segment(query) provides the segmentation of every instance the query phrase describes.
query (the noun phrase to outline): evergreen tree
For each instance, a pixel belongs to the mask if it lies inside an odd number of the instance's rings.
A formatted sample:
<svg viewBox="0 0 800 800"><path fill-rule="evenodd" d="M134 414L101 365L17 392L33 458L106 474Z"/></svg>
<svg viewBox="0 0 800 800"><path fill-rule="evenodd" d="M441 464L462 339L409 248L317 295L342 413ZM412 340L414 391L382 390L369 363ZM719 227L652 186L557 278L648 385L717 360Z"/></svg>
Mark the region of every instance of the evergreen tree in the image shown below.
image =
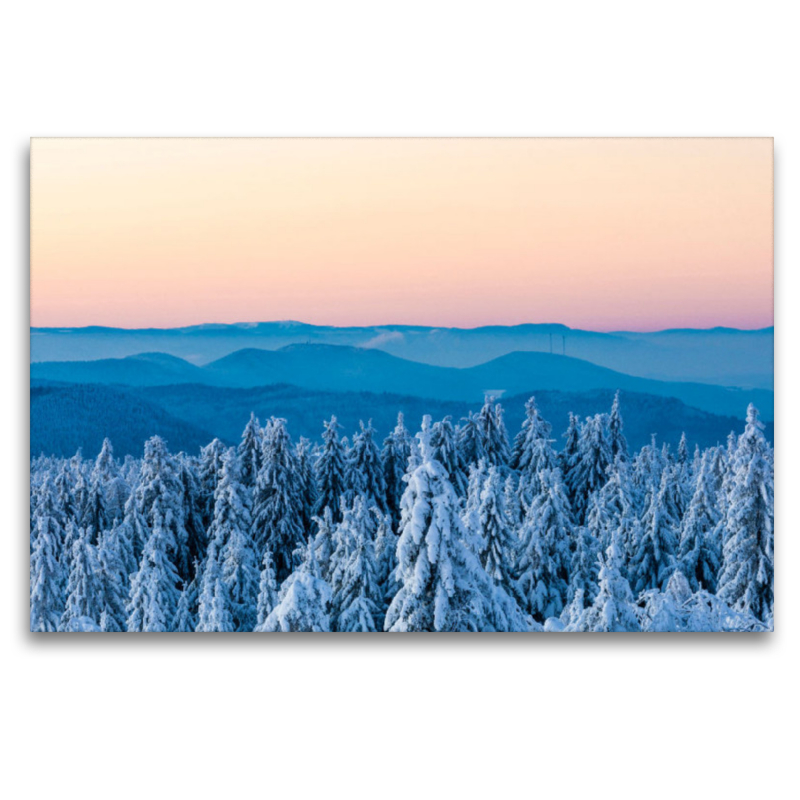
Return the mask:
<svg viewBox="0 0 800 800"><path fill-rule="evenodd" d="M542 621L549 617L558 616L562 611L566 602L570 562L570 545L574 532L568 501L559 470L551 470L541 473L540 480L543 490L533 501L520 532L521 550L518 567L517 593L522 600L526 609L535 619Z"/></svg>
<svg viewBox="0 0 800 800"><path fill-rule="evenodd" d="M330 615L331 591L330 586L322 579L316 561L314 544L309 542L304 551L305 557L300 567L291 574L281 587L278 605L274 608L258 631L263 632L330 632Z"/></svg>
<svg viewBox="0 0 800 800"><path fill-rule="evenodd" d="M196 608L198 601L198 596L196 580L195 579L184 585L179 597L175 619L172 626L174 631L180 633L184 633L195 632L198 622ZM197 565L194 571L197 575Z"/></svg>
<svg viewBox="0 0 800 800"><path fill-rule="evenodd" d="M381 454L384 476L387 488L387 504L394 524L398 524L400 517L400 503L405 484L403 479L407 469L412 450L409 433L404 424L404 415L400 413L397 420L397 425L389 436L384 440Z"/></svg>
<svg viewBox="0 0 800 800"><path fill-rule="evenodd" d="M65 602L64 591L65 571L59 559L60 542L58 532L47 522L53 518L44 515L37 520L38 529L34 541L33 551L30 558L30 631L35 632L54 632L58 629Z"/></svg>
<svg viewBox="0 0 800 800"><path fill-rule="evenodd" d="M468 416L463 419L457 435L457 446L462 464L469 470L470 465L474 465L486 459L486 453L483 435L481 429L481 421L479 416L469 412Z"/></svg>
<svg viewBox="0 0 800 800"><path fill-rule="evenodd" d="M132 552L124 547L125 543L120 534L119 527L115 526L112 530L101 533L97 548L102 609L99 621L101 630L105 632L124 632L126 628L126 618L125 607L129 586L129 575L124 564L124 559L132 557Z"/></svg>
<svg viewBox="0 0 800 800"><path fill-rule="evenodd" d="M179 468L182 491L182 500L184 523L186 534L188 555L192 564L204 560L207 544L207 534L204 520L205 514L205 502L199 480L192 464L185 457L179 460Z"/></svg>
<svg viewBox="0 0 800 800"><path fill-rule="evenodd" d="M667 582L663 592L654 588L644 593L639 600L640 609L639 613L641 629L645 632L677 632L685 629L687 613L684 606L691 597L692 593L685 576L680 570L675 570Z"/></svg>
<svg viewBox="0 0 800 800"><path fill-rule="evenodd" d="M360 432L353 437L353 445L349 454L346 473L347 487L346 495L350 503L356 497L364 498L366 506L378 508L382 513L386 513L388 509L386 501L387 491L380 454L374 440L375 431L370 422L366 426L361 421Z"/></svg>
<svg viewBox="0 0 800 800"><path fill-rule="evenodd" d="M702 459L694 493L681 525L679 552L679 565L693 592L702 587L713 593L716 591L716 582L721 564L721 544L717 527L720 519L713 490L712 453L707 450Z"/></svg>
<svg viewBox="0 0 800 800"><path fill-rule="evenodd" d="M128 603L126 609L128 614L127 629L133 632L161 632L170 630L177 609L179 576L172 558L170 535L164 524L158 499L153 507L153 528L142 554L138 572L132 578Z"/></svg>
<svg viewBox="0 0 800 800"><path fill-rule="evenodd" d="M380 603L381 611L384 616L392 599L399 588L396 576L397 560L397 549L398 537L393 533L391 517L387 516L379 516L375 540L375 556L377 568L377 577L380 588Z"/></svg>
<svg viewBox="0 0 800 800"><path fill-rule="evenodd" d="M99 626L103 607L102 603L103 589L96 549L91 543L92 533L80 529L71 549L71 553L66 603L60 622L60 630L68 630L72 621L81 618L86 617Z"/></svg>
<svg viewBox="0 0 800 800"><path fill-rule="evenodd" d="M718 583L718 596L734 610L751 614L761 621L771 624L774 599L774 484L772 454L763 434L763 424L759 421L757 409L751 404L748 408L745 430L739 438L733 458L733 477L729 488L727 513L725 518L726 536L723 552L723 564Z"/></svg>
<svg viewBox="0 0 800 800"><path fill-rule="evenodd" d="M613 538L601 563L599 573L599 591L594 603L588 608L582 618L580 627L576 630L598 632L632 632L641 630L639 624L633 603L633 596L628 582L621 573L620 564L622 557L621 550L616 540Z"/></svg>
<svg viewBox="0 0 800 800"><path fill-rule="evenodd" d="M659 588L668 580L675 568L677 548L677 528L679 524L676 514L676 509L672 495L672 469L667 469L662 474L661 486L659 492L653 496L643 519L641 536L629 567L630 580L634 591L637 595L649 589Z"/></svg>
<svg viewBox="0 0 800 800"><path fill-rule="evenodd" d="M483 444L484 457L488 465L504 467L508 465L511 456L506 428L504 423L502 406L498 403L493 405L491 396L487 398L478 416L478 425Z"/></svg>
<svg viewBox="0 0 800 800"><path fill-rule="evenodd" d="M162 438L154 436L145 443L144 456L142 461L140 481L135 493L137 509L149 526L154 527L155 510L158 506L167 539L167 547L179 575L183 578L189 578L191 570L191 565L183 506L183 488L180 478L180 473L176 459L168 452L166 444Z"/></svg>
<svg viewBox="0 0 800 800"><path fill-rule="evenodd" d="M581 430L577 451L570 463L566 477L567 489L576 521L580 524L585 524L590 496L604 485L608 468L612 461L611 449L607 438L605 421L602 414L587 419Z"/></svg>
<svg viewBox="0 0 800 800"><path fill-rule="evenodd" d="M336 630L343 632L376 632L376 622L382 622L379 603L382 599L372 534L367 524L362 499L357 498L353 507L346 509L339 527L341 539L347 541L346 558L342 566L341 573L336 575L337 581L331 604L336 613Z"/></svg>
<svg viewBox="0 0 800 800"><path fill-rule="evenodd" d="M295 454L297 465L297 471L301 488L302 522L303 531L311 530L314 510L317 504L317 487L314 466L314 447L308 439L301 437L295 450Z"/></svg>
<svg viewBox="0 0 800 800"><path fill-rule="evenodd" d="M338 424L336 416L332 416L329 422L324 422L323 447L320 456L316 463L317 497L314 514L321 516L325 508L329 506L335 522L341 518L340 505L345 489L345 452L337 432L342 427Z"/></svg>
<svg viewBox="0 0 800 800"><path fill-rule="evenodd" d="M465 497L467 492L467 482L465 470L457 447L455 433L450 416L446 416L442 421L434 424L431 435L432 457L444 467L458 497Z"/></svg>
<svg viewBox="0 0 800 800"><path fill-rule="evenodd" d="M578 597L580 597L580 607L593 605L599 591L599 577L600 541L585 527L579 527L575 532L575 548L571 558L570 576L567 594L567 600L569 604L574 606Z"/></svg>
<svg viewBox="0 0 800 800"><path fill-rule="evenodd" d="M463 525L458 514L458 501L443 466L432 458L430 445L431 419L426 414L419 437L422 462L411 474L402 501L402 512L397 553L399 562L397 573L401 585L388 610L384 630L396 632L415 631L476 631L482 628L488 603L485 592L490 583L477 558L463 543L464 535Z"/></svg>
<svg viewBox="0 0 800 800"><path fill-rule="evenodd" d="M284 419L271 418L265 429L263 456L263 464L256 483L253 521L254 537L259 553L268 546L274 558L278 579L283 581L293 570L292 554L295 548L305 541L305 532L302 527L302 488L297 471L296 461Z"/></svg>
<svg viewBox="0 0 800 800"><path fill-rule="evenodd" d="M258 597L257 604L257 621L256 629L262 627L270 614L278 604L278 599L279 595L275 572L270 551L266 549L262 560L263 568L260 576ZM330 515L330 510L326 508L326 514Z"/></svg>
<svg viewBox="0 0 800 800"><path fill-rule="evenodd" d="M481 542L481 561L488 575L496 582L504 586L510 586L512 579L512 566L516 553L516 543L506 511L505 504L504 487L497 467L491 466L482 488L478 510L478 532Z"/></svg>
<svg viewBox="0 0 800 800"><path fill-rule="evenodd" d="M217 485L221 477L222 464L223 458L228 449L219 439L215 438L206 446L201 449L198 479L200 485L201 501L201 514L204 528L209 528L214 512L214 497Z"/></svg>
<svg viewBox="0 0 800 800"><path fill-rule="evenodd" d="M122 525L126 538L131 542L132 553L135 565L138 565L147 542L150 537L150 529L138 507L135 494L131 494L125 505L124 514Z"/></svg>
<svg viewBox="0 0 800 800"><path fill-rule="evenodd" d="M255 485L256 479L261 467L262 434L259 422L254 413L251 413L250 418L242 434L240 443L237 449L239 464L239 480L245 488L252 489Z"/></svg>
<svg viewBox="0 0 800 800"><path fill-rule="evenodd" d="M612 459L616 459L627 460L629 456L628 445L623 430L623 422L620 409L620 394L618 390L615 395L608 421L609 444L611 452Z"/></svg>
<svg viewBox="0 0 800 800"><path fill-rule="evenodd" d="M209 534L215 545L215 552L221 571L221 579L225 585L225 600L235 631L252 631L255 624L256 607L259 579L258 560L251 534L252 525L250 509L250 500L244 486L240 483L238 473L239 461L231 451L223 457L221 476L215 494L215 511ZM215 602L220 602L215 593Z"/></svg>
<svg viewBox="0 0 800 800"><path fill-rule="evenodd" d="M334 552L335 545L334 538L336 529L331 508L326 506L321 517L314 517L313 519L317 526L317 532L314 539L315 555L322 577L330 583L330 562Z"/></svg>
<svg viewBox="0 0 800 800"><path fill-rule="evenodd" d="M540 416L534 397L530 397L525 406L526 415L521 428L515 439L512 453L511 466L526 476L528 480L537 478L541 471L555 468L557 464L556 456L552 446L552 426Z"/></svg>

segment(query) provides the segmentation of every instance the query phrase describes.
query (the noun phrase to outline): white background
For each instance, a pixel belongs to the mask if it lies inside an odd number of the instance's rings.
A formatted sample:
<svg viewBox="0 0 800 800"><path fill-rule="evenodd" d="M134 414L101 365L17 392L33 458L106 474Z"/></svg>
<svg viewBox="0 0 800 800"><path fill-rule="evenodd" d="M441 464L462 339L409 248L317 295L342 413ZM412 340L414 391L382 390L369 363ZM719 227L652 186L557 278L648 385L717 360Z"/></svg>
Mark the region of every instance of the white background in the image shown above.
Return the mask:
<svg viewBox="0 0 800 800"><path fill-rule="evenodd" d="M4 519L2 542L2 792L9 798L235 797L256 796L408 798L491 797L790 797L796 791L798 644L798 519L789 507L797 490L797 470L787 456L797 442L796 357L800 163L797 88L797 22L788 3L688 2L388 3L18 2L4 5L2 28L2 306L4 362L10 381L3 393L6 455L1 461ZM24 546L28 445L28 136L66 135L766 135L775 137L778 421L777 634L759 636L555 637L238 637L32 637L28 629L27 557Z"/></svg>

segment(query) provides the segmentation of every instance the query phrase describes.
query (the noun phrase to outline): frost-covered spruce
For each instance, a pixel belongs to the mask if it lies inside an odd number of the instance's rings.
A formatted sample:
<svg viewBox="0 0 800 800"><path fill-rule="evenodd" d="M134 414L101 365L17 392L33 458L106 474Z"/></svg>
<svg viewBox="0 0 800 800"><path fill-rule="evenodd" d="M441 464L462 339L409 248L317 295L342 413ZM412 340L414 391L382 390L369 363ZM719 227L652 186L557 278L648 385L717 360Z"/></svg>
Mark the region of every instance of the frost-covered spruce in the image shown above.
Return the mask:
<svg viewBox="0 0 800 800"><path fill-rule="evenodd" d="M465 531L459 515L457 497L442 465L432 459L430 446L431 420L426 414L419 436L422 463L408 476L407 487L402 500L402 513L397 551L398 563L397 574L401 585L388 610L384 626L386 630L395 632L418 631L479 631L490 625L492 583L475 555L464 545Z"/></svg>
<svg viewBox="0 0 800 800"><path fill-rule="evenodd" d="M510 588L513 578L512 566L515 562L517 541L513 533L505 505L505 488L497 467L491 466L489 470L480 494L480 501L477 511L478 534L481 542L481 561L488 575L497 583Z"/></svg>
<svg viewBox="0 0 800 800"><path fill-rule="evenodd" d="M278 603L261 626L256 629L260 632L330 632L330 614L331 592L330 586L321 578L316 560L313 543L309 543L305 548L303 562L299 568L293 572L281 586Z"/></svg>
<svg viewBox="0 0 800 800"><path fill-rule="evenodd" d="M179 459L179 471L182 490L182 497L184 525L186 531L188 555L192 563L204 560L207 543L207 536L205 518L205 501L195 467L194 461L184 456Z"/></svg>
<svg viewBox="0 0 800 800"><path fill-rule="evenodd" d="M256 482L253 515L254 540L259 551L268 546L274 557L278 580L284 580L291 572L293 567L292 552L305 541L305 532L302 527L302 487L297 471L297 464L284 419L272 418L265 428L263 452L263 465Z"/></svg>
<svg viewBox="0 0 800 800"><path fill-rule="evenodd" d="M672 495L673 489L671 482L672 470L668 469L663 472L659 492L653 496L642 521L641 535L630 563L628 570L631 586L637 595L646 590L662 587L675 569L678 546L678 531L679 521L676 517L674 499Z"/></svg>
<svg viewBox="0 0 800 800"><path fill-rule="evenodd" d="M680 568L687 579L693 592L703 587L712 593L716 591L717 576L721 566L721 542L718 529L720 517L713 488L712 455L711 451L706 451L702 456L693 496L681 523L678 559Z"/></svg>
<svg viewBox="0 0 800 800"><path fill-rule="evenodd" d="M326 506L321 516L314 517L313 522L318 527L314 539L315 552L321 575L326 581L330 581L330 564L335 548L335 534L337 526L334 520L331 508Z"/></svg>
<svg viewBox="0 0 800 800"><path fill-rule="evenodd" d="M399 587L396 576L397 560L397 538L392 527L392 521L390 515L378 516L375 540L375 554L378 580L381 591L381 609L384 616L387 609Z"/></svg>
<svg viewBox="0 0 800 800"><path fill-rule="evenodd" d="M364 512L357 506L363 502L359 497L354 508L345 509L342 523L340 523L341 537L348 539L347 556L332 599L332 605L335 615L335 629L341 632L374 632L382 627L383 615L381 607L383 601L371 530L366 523Z"/></svg>
<svg viewBox="0 0 800 800"><path fill-rule="evenodd" d="M126 607L127 615L127 630L134 632L161 632L170 630L176 614L179 593L178 586L180 580L170 551L170 537L165 527L158 502L156 502L153 511L154 522L152 532L145 546L137 573L132 578L128 603Z"/></svg>
<svg viewBox="0 0 800 800"><path fill-rule="evenodd" d="M652 589L643 593L637 601L641 629L645 632L678 632L685 629L687 614L685 606L692 595L692 591L685 576L680 570L676 569L670 577L663 591Z"/></svg>
<svg viewBox="0 0 800 800"><path fill-rule="evenodd" d="M256 629L262 627L272 610L277 606L279 599L279 592L270 550L266 548L262 561L263 568L260 576L257 606L257 622ZM331 514L328 508L327 513Z"/></svg>
<svg viewBox="0 0 800 800"><path fill-rule="evenodd" d="M370 421L366 424L360 422L360 431L354 435L352 447L348 455L346 473L346 497L348 503L352 503L354 498L362 496L367 507L376 507L384 514L388 509L386 498L387 491L380 454L374 439L375 431Z"/></svg>
<svg viewBox="0 0 800 800"><path fill-rule="evenodd" d="M609 443L612 459L619 458L624 461L627 461L629 456L628 445L623 430L624 426L620 408L620 392L616 391L611 411L608 418L608 425Z"/></svg>
<svg viewBox="0 0 800 800"><path fill-rule="evenodd" d="M563 435L565 442L564 448L558 456L559 464L566 483L571 467L577 455L581 431L581 426L579 418L570 411L568 427L566 431Z"/></svg>
<svg viewBox="0 0 800 800"><path fill-rule="evenodd" d="M397 420L397 425L389 436L384 440L381 455L381 459L387 490L387 504L394 523L399 522L400 514L400 502L405 486L403 478L407 470L411 453L410 435L404 424L404 415L400 413Z"/></svg>
<svg viewBox="0 0 800 800"><path fill-rule="evenodd" d="M125 505L122 527L125 535L131 544L134 565L137 569L146 544L150 536L150 528L138 508L135 495L131 494Z"/></svg>
<svg viewBox="0 0 800 800"><path fill-rule="evenodd" d="M539 621L561 614L566 602L570 562L570 545L574 532L568 501L559 469L541 472L539 479L542 490L534 499L520 530L521 548L517 569L516 592L523 602L526 611Z"/></svg>
<svg viewBox="0 0 800 800"><path fill-rule="evenodd" d="M599 569L599 591L594 603L588 608L580 621L580 625L576 630L595 632L632 632L639 631L640 627L633 603L633 597L629 583L621 574L620 565L622 554L616 539L612 539Z"/></svg>
<svg viewBox="0 0 800 800"><path fill-rule="evenodd" d="M54 632L58 629L65 602L64 589L65 571L59 559L60 542L58 533L48 522L52 517L40 517L37 523L38 529L34 538L34 545L30 560L30 631L35 632Z"/></svg>
<svg viewBox="0 0 800 800"><path fill-rule="evenodd" d="M239 462L239 479L243 486L252 489L255 485L256 478L261 467L262 433L258 418L251 412L250 418L242 434L240 442L237 448L237 455Z"/></svg>
<svg viewBox="0 0 800 800"><path fill-rule="evenodd" d="M214 519L209 530L209 537L214 543L216 558L219 562L221 577L226 589L225 601L233 621L234 629L238 631L251 631L256 623L256 607L259 579L259 561L251 534L252 524L250 510L250 500L245 488L238 480L238 460L232 452L228 452L223 458L221 477L215 493Z"/></svg>
<svg viewBox="0 0 800 800"><path fill-rule="evenodd" d="M221 477L222 463L223 457L228 449L220 439L215 438L207 445L201 449L198 478L200 483L201 499L201 510L204 527L208 528L213 517L214 507L214 496L217 485Z"/></svg>
<svg viewBox="0 0 800 800"><path fill-rule="evenodd" d="M339 438L338 431L341 427L333 415L329 421L324 423L323 442L322 450L315 467L317 486L317 496L314 514L321 517L325 508L329 507L335 520L341 519L340 504L345 491L345 450Z"/></svg>
<svg viewBox="0 0 800 800"><path fill-rule="evenodd" d="M484 455L487 464L505 467L509 464L511 455L506 427L504 422L502 406L498 403L494 404L491 397L487 397L483 407L477 417L479 432L482 438Z"/></svg>
<svg viewBox="0 0 800 800"><path fill-rule="evenodd" d="M617 456L607 471L607 480L600 490L590 498L587 514L587 526L600 545L601 551L604 553L610 543L611 535L616 534L624 553L633 554L633 525L638 513L638 509L631 488L631 481L629 465L621 456Z"/></svg>
<svg viewBox="0 0 800 800"><path fill-rule="evenodd" d="M457 434L457 445L462 463L468 471L471 465L475 465L486 458L485 444L481 429L481 421L478 415L470 411L467 417L463 418Z"/></svg>
<svg viewBox="0 0 800 800"><path fill-rule="evenodd" d="M717 595L736 611L747 612L764 622L772 619L774 596L774 483L772 457L769 446L763 436L763 424L759 421L757 409L751 404L748 409L745 431L739 438L733 460L733 476L728 493L728 508L725 520L726 536L723 552L723 565L718 582Z"/></svg>
<svg viewBox="0 0 800 800"><path fill-rule="evenodd" d="M59 501L55 485L48 471L45 475L44 479L32 497L33 505L31 520L31 532L30 547L32 552L35 546L35 538L42 529L47 530L52 539L56 557L62 560L62 546L65 534L64 528L67 518ZM69 552L64 559L68 561Z"/></svg>
<svg viewBox="0 0 800 800"><path fill-rule="evenodd" d="M557 466L557 458L552 446L552 426L541 417L535 402L535 398L531 396L525 405L526 415L521 428L515 439L512 453L511 466L526 478L527 482L536 482L541 471L551 469ZM538 492L539 487L535 486L534 493Z"/></svg>
<svg viewBox="0 0 800 800"><path fill-rule="evenodd" d="M188 538L184 523L183 502L183 488L180 478L180 473L176 458L169 453L165 442L160 436L154 436L145 443L140 480L135 493L137 509L149 526L154 525L156 507L158 507L167 541L167 546L179 575L183 578L189 578L191 570L191 562L188 547Z"/></svg>
<svg viewBox="0 0 800 800"><path fill-rule="evenodd" d="M313 514L317 501L317 487L314 466L316 458L314 445L307 438L301 437L295 449L295 455L297 466L297 471L301 488L302 526L304 531L311 530L313 519Z"/></svg>
<svg viewBox="0 0 800 800"><path fill-rule="evenodd" d="M123 560L132 555L121 536L117 525L110 531L100 533L97 549L97 557L101 587L101 595L102 609L99 622L103 632L124 632L128 626L125 609L129 588L129 574Z"/></svg>
<svg viewBox="0 0 800 800"><path fill-rule="evenodd" d="M573 606L576 602L576 598L580 597L580 602L585 605L592 605L599 591L599 558L601 550L601 542L585 527L580 527L575 530L574 538L575 548L571 557L570 576L567 594L567 602Z"/></svg>
<svg viewBox="0 0 800 800"><path fill-rule="evenodd" d="M79 528L77 537L71 547L69 573L66 602L60 622L60 630L68 630L72 621L76 619L86 617L99 626L103 607L103 588L96 548L91 542L92 534Z"/></svg>
<svg viewBox="0 0 800 800"><path fill-rule="evenodd" d="M197 585L195 579L184 585L181 591L172 628L176 632L182 633L195 632L198 620L196 610L198 599ZM197 574L196 568L194 573Z"/></svg>
<svg viewBox="0 0 800 800"><path fill-rule="evenodd" d="M432 455L445 469L457 495L462 498L467 495L467 481L466 472L457 447L455 431L450 416L445 416L441 421L434 424L432 429L431 438Z"/></svg>
<svg viewBox="0 0 800 800"><path fill-rule="evenodd" d="M232 632L236 629L231 610L231 601L227 585L224 581L218 553L216 547L216 540L212 540L209 546L201 584L198 607L198 621L196 631L204 633Z"/></svg>
<svg viewBox="0 0 800 800"><path fill-rule="evenodd" d="M565 479L573 511L578 524L585 524L590 495L601 488L606 481L608 468L612 461L612 455L606 431L606 418L600 414L587 418L581 430L576 453L571 459Z"/></svg>

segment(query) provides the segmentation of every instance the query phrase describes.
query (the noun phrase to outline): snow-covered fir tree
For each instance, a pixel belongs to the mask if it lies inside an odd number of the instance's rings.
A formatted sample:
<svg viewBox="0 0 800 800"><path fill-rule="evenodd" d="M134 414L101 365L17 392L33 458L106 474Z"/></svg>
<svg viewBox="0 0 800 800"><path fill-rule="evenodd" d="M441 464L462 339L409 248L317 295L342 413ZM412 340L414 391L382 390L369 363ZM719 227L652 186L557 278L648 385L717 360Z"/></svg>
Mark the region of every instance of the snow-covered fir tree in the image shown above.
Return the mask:
<svg viewBox="0 0 800 800"><path fill-rule="evenodd" d="M257 602L256 627L260 628L265 622L269 615L278 604L278 587L271 554L268 548L264 552L262 563L262 569L259 581L259 590ZM330 515L330 509L325 512Z"/></svg>
<svg viewBox="0 0 800 800"><path fill-rule="evenodd" d="M613 538L601 562L599 573L599 588L597 596L592 604L581 617L575 630L594 632L633 632L641 630L634 605L634 600L630 585L621 572L622 553L617 540Z"/></svg>
<svg viewBox="0 0 800 800"><path fill-rule="evenodd" d="M539 477L543 489L533 502L526 516L520 533L521 549L518 565L517 592L531 615L539 621L559 615L566 604L570 562L570 543L575 535L567 495L558 469L542 472Z"/></svg>
<svg viewBox="0 0 800 800"><path fill-rule="evenodd" d="M296 460L284 419L272 418L265 428L262 458L263 464L257 478L254 495L253 524L254 538L260 554L266 546L273 554L278 580L284 580L293 570L292 552L305 542L306 533L302 527L302 485L298 475Z"/></svg>
<svg viewBox="0 0 800 800"><path fill-rule="evenodd" d="M434 424L432 430L431 437L432 457L444 467L453 486L458 496L462 497L466 496L467 488L467 481L466 472L457 446L455 430L450 416L446 416L441 421Z"/></svg>
<svg viewBox="0 0 800 800"><path fill-rule="evenodd" d="M607 476L607 470L612 461L612 454L607 434L606 418L602 415L596 415L587 419L581 429L576 452L569 463L566 478L566 484L574 515L578 524L585 524L590 496L604 486Z"/></svg>
<svg viewBox="0 0 800 800"><path fill-rule="evenodd" d="M60 538L57 530L47 523L50 517L38 517L37 528L30 560L30 631L35 632L53 632L57 630L64 610L64 594L65 572L60 559Z"/></svg>
<svg viewBox="0 0 800 800"><path fill-rule="evenodd" d="M331 588L321 576L315 555L315 547L311 541L305 548L303 562L288 578L281 586L278 603L261 626L256 629L260 632L330 632L330 622Z"/></svg>
<svg viewBox="0 0 800 800"><path fill-rule="evenodd" d="M695 485L695 490L688 508L681 522L678 558L680 568L693 591L704 588L713 593L716 591L717 576L721 567L722 553L720 534L718 527L720 519L713 487L713 474L712 455L708 451L702 457Z"/></svg>
<svg viewBox="0 0 800 800"><path fill-rule="evenodd" d="M718 581L718 596L735 610L750 613L763 622L772 620L774 597L774 481L771 455L756 408L751 404L748 409L745 431L739 438L732 461L733 475L728 491L728 506L725 521L726 530L722 568Z"/></svg>
<svg viewBox="0 0 800 800"><path fill-rule="evenodd" d="M69 570L65 607L60 622L60 629L68 630L73 620L86 617L99 626L104 607L104 594L96 548L91 542L93 532L80 529L70 551Z"/></svg>
<svg viewBox="0 0 800 800"><path fill-rule="evenodd" d="M160 508L160 504L157 499L153 508L153 528L142 554L139 568L131 580L129 598L126 608L127 616L127 630L134 632L162 632L170 630L176 614L180 580L177 569L172 559L171 538L163 519Z"/></svg>
<svg viewBox="0 0 800 800"><path fill-rule="evenodd" d="M347 489L346 494L347 502L351 503L356 496L363 498L366 506L378 508L382 513L386 513L388 509L386 497L387 493L386 484L380 454L374 440L375 431L370 420L367 425L360 423L360 430L354 437L347 463L346 474Z"/></svg>
<svg viewBox="0 0 800 800"><path fill-rule="evenodd" d="M243 486L251 489L255 484L256 478L261 467L262 433L259 421L255 414L251 413L250 418L243 431L240 442L237 448L237 454L239 462L239 479Z"/></svg>
<svg viewBox="0 0 800 800"><path fill-rule="evenodd" d="M346 487L345 480L345 450L339 438L338 432L341 428L336 417L332 416L330 420L324 423L323 444L321 453L316 463L317 497L314 514L320 517L326 507L330 508L335 521L341 518L340 503Z"/></svg>
<svg viewBox="0 0 800 800"><path fill-rule="evenodd" d="M677 517L670 478L673 472L669 468L662 473L661 486L657 494L653 495L642 522L641 533L629 566L629 574L631 585L637 594L652 588L660 588L668 580L675 568L678 545L678 528L680 521Z"/></svg>

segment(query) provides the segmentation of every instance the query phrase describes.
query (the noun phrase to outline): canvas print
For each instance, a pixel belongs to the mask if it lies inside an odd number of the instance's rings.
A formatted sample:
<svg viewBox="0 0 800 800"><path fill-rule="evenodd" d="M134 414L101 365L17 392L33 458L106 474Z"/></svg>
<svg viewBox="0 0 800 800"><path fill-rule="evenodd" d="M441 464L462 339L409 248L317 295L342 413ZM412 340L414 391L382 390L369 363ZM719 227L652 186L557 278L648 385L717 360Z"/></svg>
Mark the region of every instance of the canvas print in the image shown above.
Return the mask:
<svg viewBox="0 0 800 800"><path fill-rule="evenodd" d="M774 628L773 143L768 138L670 139L32 139L31 148L30 509L30 630L36 632L762 632Z"/></svg>

